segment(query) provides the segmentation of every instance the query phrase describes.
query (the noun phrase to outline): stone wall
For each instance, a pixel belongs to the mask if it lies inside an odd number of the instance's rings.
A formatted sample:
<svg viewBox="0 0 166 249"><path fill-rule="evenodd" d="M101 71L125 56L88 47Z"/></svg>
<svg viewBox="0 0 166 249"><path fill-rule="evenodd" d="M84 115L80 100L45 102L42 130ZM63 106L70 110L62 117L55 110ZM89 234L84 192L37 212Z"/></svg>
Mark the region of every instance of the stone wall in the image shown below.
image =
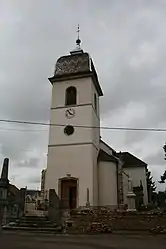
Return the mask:
<svg viewBox="0 0 166 249"><path fill-rule="evenodd" d="M61 224L62 220L62 211L61 202L59 198L54 189L50 189L49 192L49 202L48 213L48 217L50 221L55 222L59 225Z"/></svg>
<svg viewBox="0 0 166 249"><path fill-rule="evenodd" d="M91 210L86 209L84 210L76 210L71 211L70 219L67 222L68 227L67 228L67 232L72 233L103 233L122 230L125 231L149 231L154 228L158 226L166 228L166 214L148 213L143 213L137 212L131 213L125 212L117 212L106 209L101 209Z"/></svg>

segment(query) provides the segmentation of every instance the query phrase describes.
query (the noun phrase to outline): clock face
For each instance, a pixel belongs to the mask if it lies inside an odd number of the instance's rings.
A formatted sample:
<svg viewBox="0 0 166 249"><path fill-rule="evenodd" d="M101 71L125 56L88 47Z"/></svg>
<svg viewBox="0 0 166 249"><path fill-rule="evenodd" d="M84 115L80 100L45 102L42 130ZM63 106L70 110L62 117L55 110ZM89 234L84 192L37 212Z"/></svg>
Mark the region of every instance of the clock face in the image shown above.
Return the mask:
<svg viewBox="0 0 166 249"><path fill-rule="evenodd" d="M71 108L70 108L66 110L66 117L69 118L73 118L75 115L75 110Z"/></svg>

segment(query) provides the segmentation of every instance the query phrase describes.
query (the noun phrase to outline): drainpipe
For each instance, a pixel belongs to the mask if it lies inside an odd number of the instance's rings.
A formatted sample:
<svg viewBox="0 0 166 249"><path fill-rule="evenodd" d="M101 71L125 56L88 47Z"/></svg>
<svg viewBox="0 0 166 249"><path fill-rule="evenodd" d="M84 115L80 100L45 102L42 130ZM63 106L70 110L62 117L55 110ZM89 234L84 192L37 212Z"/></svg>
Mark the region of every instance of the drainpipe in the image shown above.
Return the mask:
<svg viewBox="0 0 166 249"><path fill-rule="evenodd" d="M27 191L27 187L26 185L25 190L24 203L24 216L26 213L26 197Z"/></svg>
<svg viewBox="0 0 166 249"><path fill-rule="evenodd" d="M119 190L119 172L118 168L119 164L117 160L116 162L116 171L117 185L117 200L118 210L120 206Z"/></svg>

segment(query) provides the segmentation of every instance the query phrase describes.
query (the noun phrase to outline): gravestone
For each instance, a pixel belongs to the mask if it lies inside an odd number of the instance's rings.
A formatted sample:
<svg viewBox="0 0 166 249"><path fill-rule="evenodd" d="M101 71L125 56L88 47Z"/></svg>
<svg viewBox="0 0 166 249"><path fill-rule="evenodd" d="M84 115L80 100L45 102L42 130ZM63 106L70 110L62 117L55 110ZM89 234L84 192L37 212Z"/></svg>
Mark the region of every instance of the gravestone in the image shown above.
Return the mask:
<svg viewBox="0 0 166 249"><path fill-rule="evenodd" d="M89 188L87 188L87 196L86 207L90 207L89 194Z"/></svg>
<svg viewBox="0 0 166 249"><path fill-rule="evenodd" d="M132 211L136 211L135 204L135 198L136 196L134 192L133 191L132 181L131 178L128 178L128 185L127 200L128 207L127 211L131 212Z"/></svg>

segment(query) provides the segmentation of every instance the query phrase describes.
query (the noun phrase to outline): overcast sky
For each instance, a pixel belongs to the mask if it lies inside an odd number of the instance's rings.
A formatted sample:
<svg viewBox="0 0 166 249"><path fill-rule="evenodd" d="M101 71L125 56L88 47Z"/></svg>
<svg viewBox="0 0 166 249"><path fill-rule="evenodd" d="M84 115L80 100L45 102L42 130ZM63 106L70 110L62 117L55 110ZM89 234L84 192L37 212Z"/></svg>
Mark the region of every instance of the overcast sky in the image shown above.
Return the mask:
<svg viewBox="0 0 166 249"><path fill-rule="evenodd" d="M166 128L166 24L166 0L160 0L83 0L0 0L0 119L23 120L41 122L49 122L49 113L51 97L51 85L46 78L53 75L54 67L58 57L69 53L75 46L77 24L80 24L81 32L82 48L89 53L92 57L98 73L101 86L104 92L104 96L101 100L101 126L120 127L141 127ZM41 169L46 167L48 136L48 127L10 124L0 122L0 161L1 165L5 156L10 158L10 181L20 187L39 188ZM118 151L129 151L148 163L156 182L158 181L165 168L164 154L162 148L166 140L166 133L107 131L102 131L102 138ZM164 185L158 187L163 190Z"/></svg>

